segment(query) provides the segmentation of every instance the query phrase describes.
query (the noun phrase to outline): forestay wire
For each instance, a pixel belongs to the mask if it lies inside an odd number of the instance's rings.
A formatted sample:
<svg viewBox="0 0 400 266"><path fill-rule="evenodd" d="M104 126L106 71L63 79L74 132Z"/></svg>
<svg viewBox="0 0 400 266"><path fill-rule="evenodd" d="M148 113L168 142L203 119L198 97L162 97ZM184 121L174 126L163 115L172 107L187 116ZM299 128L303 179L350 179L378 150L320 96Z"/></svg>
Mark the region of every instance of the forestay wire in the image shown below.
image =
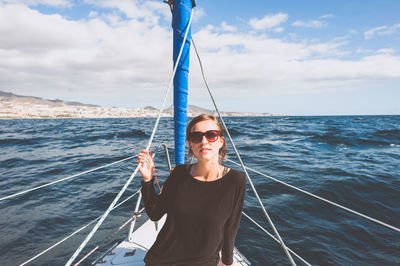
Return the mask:
<svg viewBox="0 0 400 266"><path fill-rule="evenodd" d="M68 261L65 265L70 266L72 262L73 262L95 233L106 218L114 206L122 195L137 173L141 164L136 167L136 168L118 194L95 226ZM165 96L161 107L155 124L150 138L147 146L145 151L149 151L151 145L157 129L162 113L165 107L165 104L169 94L170 88L171 88L178 64L179 64L184 45L185 45L187 37L191 24L193 16L193 8L191 11L190 19L188 23L180 51L177 58L171 78L165 94Z"/></svg>
<svg viewBox="0 0 400 266"><path fill-rule="evenodd" d="M279 243L279 240L276 238L269 232L259 224L253 219L249 216L243 211L242 210L242 214L258 227L263 231L269 236L277 242ZM293 251L288 247L287 247L290 252L305 264L309 266L311 266L311 264L309 263L304 259L296 253Z"/></svg>
<svg viewBox="0 0 400 266"><path fill-rule="evenodd" d="M256 190L250 177L247 172L246 167L245 167L237 149L232 139L228 129L221 114L220 113L209 87L205 78L204 72L200 57L197 50L193 37L192 36L192 41L200 66L203 79L207 89L216 111L221 121L230 141L238 159L242 168L257 199L259 204L263 211L267 219L279 241L283 249L289 260L292 265L296 265L294 261L282 239L279 233L275 227L262 202Z"/></svg>
<svg viewBox="0 0 400 266"><path fill-rule="evenodd" d="M122 162L133 158L138 157L138 155L134 155L108 164L98 167L76 174L59 179L42 185L38 186L10 195L0 198L0 202L1 201L15 197L19 195L23 194L40 189L57 183L71 179L85 174L99 170L113 165Z"/></svg>
<svg viewBox="0 0 400 266"><path fill-rule="evenodd" d="M78 229L71 234L66 237L62 239L56 243L38 254L26 261L19 265L21 266L25 265L32 261L51 250L67 240L73 236L86 228L90 225L97 221L102 217L100 216L98 217L87 224ZM126 202L137 194L140 193L140 189L138 190L130 196L125 199L114 207L111 209L113 210L117 208Z"/></svg>
<svg viewBox="0 0 400 266"><path fill-rule="evenodd" d="M262 173L256 170L249 167L245 167L249 170L253 172L268 178L274 181L282 184L296 190L308 195L325 202L359 216L386 227L395 231L400 232L400 228L394 226L386 223L379 220L366 215L334 202L314 194L302 189L277 179L270 176ZM228 159L226 160L237 165L241 165L240 164L231 160Z"/></svg>

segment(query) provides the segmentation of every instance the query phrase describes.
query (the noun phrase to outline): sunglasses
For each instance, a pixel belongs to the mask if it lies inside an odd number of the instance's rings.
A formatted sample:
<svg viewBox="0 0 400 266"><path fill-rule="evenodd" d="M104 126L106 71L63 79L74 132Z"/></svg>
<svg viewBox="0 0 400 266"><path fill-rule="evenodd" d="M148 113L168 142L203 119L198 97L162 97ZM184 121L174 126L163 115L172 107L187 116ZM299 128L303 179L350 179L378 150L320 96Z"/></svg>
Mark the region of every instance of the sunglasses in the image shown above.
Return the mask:
<svg viewBox="0 0 400 266"><path fill-rule="evenodd" d="M192 142L193 143L201 143L203 138L203 136L205 136L208 142L215 142L218 138L220 136L220 132L217 130L209 130L205 132L190 132L188 138L188 140Z"/></svg>

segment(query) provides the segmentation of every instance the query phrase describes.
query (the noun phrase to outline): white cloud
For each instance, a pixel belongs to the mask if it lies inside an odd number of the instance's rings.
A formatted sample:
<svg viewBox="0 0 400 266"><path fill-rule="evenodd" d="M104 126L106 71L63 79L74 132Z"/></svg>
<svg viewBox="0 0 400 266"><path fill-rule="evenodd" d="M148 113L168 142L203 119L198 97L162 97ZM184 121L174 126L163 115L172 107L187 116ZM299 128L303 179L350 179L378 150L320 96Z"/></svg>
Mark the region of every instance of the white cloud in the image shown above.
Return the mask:
<svg viewBox="0 0 400 266"><path fill-rule="evenodd" d="M363 47L359 47L356 49L356 53L371 53L374 51L370 49L361 48Z"/></svg>
<svg viewBox="0 0 400 266"><path fill-rule="evenodd" d="M90 11L89 15L88 16L89 18L93 18L98 16L99 15L98 12L94 11Z"/></svg>
<svg viewBox="0 0 400 266"><path fill-rule="evenodd" d="M364 32L364 35L365 39L371 39L373 36L374 35L378 32L385 30L388 27L386 26L378 26L380 27L376 27Z"/></svg>
<svg viewBox="0 0 400 266"><path fill-rule="evenodd" d="M284 27L276 27L278 28L274 28L273 31L276 32L283 32L284 31Z"/></svg>
<svg viewBox="0 0 400 266"><path fill-rule="evenodd" d="M236 32L237 30L237 28L233 26L229 25L224 21L221 24L221 28L223 31L232 32Z"/></svg>
<svg viewBox="0 0 400 266"><path fill-rule="evenodd" d="M380 33L382 35L387 35L394 34L396 31L400 29L400 22L399 24L395 24L389 27L387 30Z"/></svg>
<svg viewBox="0 0 400 266"><path fill-rule="evenodd" d="M194 10L193 21L194 22L196 22L200 20L205 14L205 12L203 8L201 7L196 6Z"/></svg>
<svg viewBox="0 0 400 266"><path fill-rule="evenodd" d="M154 16L153 11L158 9L160 5L151 1L149 3L145 3L145 5L137 5L137 1L121 0L85 0L86 3L104 8L111 8L119 10L123 14L132 19L146 18L150 18ZM167 13L169 9L165 6L166 11Z"/></svg>
<svg viewBox="0 0 400 266"><path fill-rule="evenodd" d="M134 2L116 1L103 1L99 4L122 10L125 4L127 9L122 13L129 14L129 19L122 19L118 11L109 13L107 19L103 12L84 20L73 20L57 15L46 15L26 6L20 5L0 5L0 36L8 36L0 39L0 90L49 98L60 98L104 105L129 106L138 106L152 105L158 107L171 73L172 63L172 33L169 25L160 26L159 20L164 16L160 6L149 4L138 5ZM258 98L274 94L279 94L341 89L357 83L366 84L375 79L400 79L400 57L395 55L393 50L381 50L357 60L345 60L340 58L350 52L346 49L347 41L343 38L337 38L327 42L302 40L297 37L292 41L270 37L263 32L244 32L224 22L218 25L208 25L197 32L193 32L206 72L210 86L213 88L216 98L251 98ZM190 78L191 98L200 101L207 98L198 65L192 51L191 57ZM279 31L285 19L276 19L272 22L260 22L260 28ZM144 18L142 14L149 14L153 19ZM168 6L163 7L169 12Z"/></svg>
<svg viewBox="0 0 400 266"><path fill-rule="evenodd" d="M393 34L399 30L400 28L400 22L399 24L395 24L391 26L387 26L385 25L373 28L369 30L364 32L364 35L365 39L370 39L374 37L374 35L389 35Z"/></svg>
<svg viewBox="0 0 400 266"><path fill-rule="evenodd" d="M385 48L377 50L377 53L380 54L384 54L388 55L396 53L395 52L395 50L391 48Z"/></svg>
<svg viewBox="0 0 400 266"><path fill-rule="evenodd" d="M311 20L306 22L298 20L291 24L293 25L291 26L304 27L320 28L324 26L324 22L319 20Z"/></svg>
<svg viewBox="0 0 400 266"><path fill-rule="evenodd" d="M74 5L72 0L1 0L0 3L9 4L27 5L32 6L42 5L53 6L59 6L63 7L70 6Z"/></svg>
<svg viewBox="0 0 400 266"><path fill-rule="evenodd" d="M207 25L204 29L209 30L207 31L220 32L236 32L237 30L237 28L233 26L228 24L224 21L223 21L220 26Z"/></svg>
<svg viewBox="0 0 400 266"><path fill-rule="evenodd" d="M341 89L350 83L385 78L400 78L400 57L388 55L371 57L365 57L360 60L343 60L337 59L350 52L342 48L348 43L342 40L338 42L311 42L295 43L287 42L277 39L271 39L266 36L240 32L234 34L216 33L203 28L195 37L201 48L201 52L208 67L207 71L210 82L215 87L224 92L234 91L241 94L243 98L250 97L266 96L274 93L301 92L312 91L318 88L325 87ZM201 80L193 70L192 83L200 87ZM241 50L234 49L242 46Z"/></svg>
<svg viewBox="0 0 400 266"><path fill-rule="evenodd" d="M288 15L284 13L278 13L274 15L267 15L264 17L260 19L254 18L250 19L249 23L252 28L256 30L264 30L274 28L287 21L288 17Z"/></svg>
<svg viewBox="0 0 400 266"><path fill-rule="evenodd" d="M336 17L332 14L326 14L321 16L318 18L325 19L329 18L333 18Z"/></svg>
<svg viewBox="0 0 400 266"><path fill-rule="evenodd" d="M165 84L168 79L170 62L172 57L171 51L166 43L171 43L170 29L161 27L145 21L140 22L134 19L126 21L119 20L115 25L110 25L100 18L96 18L85 21L78 21L68 20L58 15L44 15L25 6L19 6L6 5L0 7L0 36L8 36L0 40L0 89L5 91L16 88L26 95L31 91L41 92L38 96L60 98L69 98L73 97L68 91L73 91L88 102L96 102L106 104L108 100L112 100L118 92L123 92L132 97L142 90L142 95L147 95ZM130 105L125 99L124 105ZM138 95L135 101L142 96Z"/></svg>

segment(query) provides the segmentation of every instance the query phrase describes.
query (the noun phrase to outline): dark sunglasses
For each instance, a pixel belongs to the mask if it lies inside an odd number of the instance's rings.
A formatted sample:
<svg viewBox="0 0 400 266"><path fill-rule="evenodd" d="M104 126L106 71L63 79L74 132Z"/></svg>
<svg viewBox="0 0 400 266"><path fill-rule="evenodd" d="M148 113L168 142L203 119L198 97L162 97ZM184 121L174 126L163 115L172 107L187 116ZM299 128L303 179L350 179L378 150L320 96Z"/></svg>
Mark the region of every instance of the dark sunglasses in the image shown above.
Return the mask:
<svg viewBox="0 0 400 266"><path fill-rule="evenodd" d="M201 143L203 138L203 136L205 136L208 142L215 142L218 138L220 136L220 132L217 130L209 130L205 132L190 132L188 138L188 140L192 142L193 143Z"/></svg>

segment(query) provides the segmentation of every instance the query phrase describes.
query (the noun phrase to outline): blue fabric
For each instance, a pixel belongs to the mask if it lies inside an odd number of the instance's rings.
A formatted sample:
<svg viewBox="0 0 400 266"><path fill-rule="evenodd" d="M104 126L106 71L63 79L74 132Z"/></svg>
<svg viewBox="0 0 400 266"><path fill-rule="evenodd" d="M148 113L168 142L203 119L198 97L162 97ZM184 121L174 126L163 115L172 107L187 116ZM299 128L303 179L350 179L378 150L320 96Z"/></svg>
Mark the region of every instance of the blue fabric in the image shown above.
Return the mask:
<svg viewBox="0 0 400 266"><path fill-rule="evenodd" d="M178 66L174 79L174 125L175 147L175 159L176 165L184 164L185 158L185 132L187 120L187 106L188 84L189 61L191 36L191 31L190 28L187 37ZM173 8L173 17L172 21L173 33L173 61L175 65L184 37L190 18L192 7L192 0L175 0Z"/></svg>

